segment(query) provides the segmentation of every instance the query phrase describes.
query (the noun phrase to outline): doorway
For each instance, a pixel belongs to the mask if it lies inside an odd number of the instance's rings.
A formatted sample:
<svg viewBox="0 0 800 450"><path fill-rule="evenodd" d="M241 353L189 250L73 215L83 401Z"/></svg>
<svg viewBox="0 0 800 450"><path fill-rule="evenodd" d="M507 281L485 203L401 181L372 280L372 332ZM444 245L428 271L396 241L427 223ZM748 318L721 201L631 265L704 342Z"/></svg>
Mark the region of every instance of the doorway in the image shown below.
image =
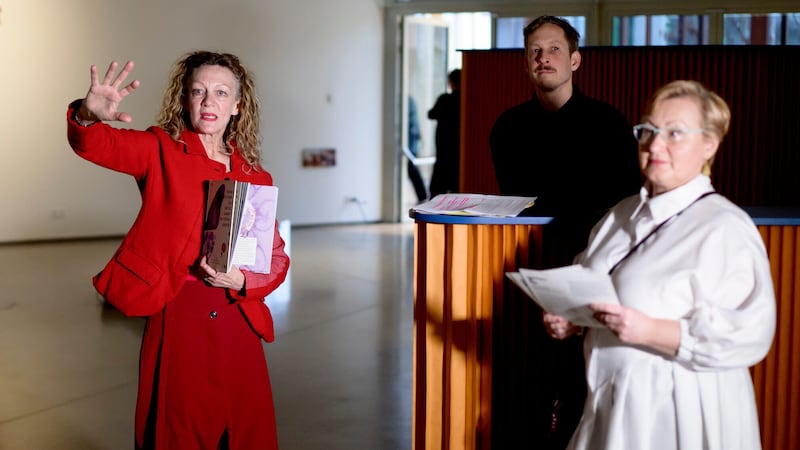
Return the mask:
<svg viewBox="0 0 800 450"><path fill-rule="evenodd" d="M400 135L402 148L404 154L400 190L402 210L406 211L420 201L407 167L409 161L415 162L427 193L436 152L435 143L436 122L428 118L428 112L434 105L438 96L446 92L448 88L447 76L450 71L461 67L461 50L480 49L490 49L492 41L492 15L487 12L463 13L414 14L403 16L402 24L401 77L401 93L399 101L401 105Z"/></svg>

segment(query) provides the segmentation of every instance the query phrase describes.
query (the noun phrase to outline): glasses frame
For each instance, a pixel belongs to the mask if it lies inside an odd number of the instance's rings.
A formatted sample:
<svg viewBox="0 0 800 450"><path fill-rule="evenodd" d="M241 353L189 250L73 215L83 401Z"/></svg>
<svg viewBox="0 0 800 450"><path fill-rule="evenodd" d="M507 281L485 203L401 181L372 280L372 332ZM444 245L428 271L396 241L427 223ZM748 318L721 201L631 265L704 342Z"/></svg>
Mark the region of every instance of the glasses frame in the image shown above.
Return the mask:
<svg viewBox="0 0 800 450"><path fill-rule="evenodd" d="M674 127L660 128L643 122L632 127L632 131L635 139L641 144L645 144L654 140L659 134L667 142L673 144L681 142L687 134L700 133L704 133L708 130L704 128L690 128ZM640 138L639 134L644 131L648 131L652 134L648 138L644 138L643 134ZM679 132L679 137L675 137L671 132Z"/></svg>

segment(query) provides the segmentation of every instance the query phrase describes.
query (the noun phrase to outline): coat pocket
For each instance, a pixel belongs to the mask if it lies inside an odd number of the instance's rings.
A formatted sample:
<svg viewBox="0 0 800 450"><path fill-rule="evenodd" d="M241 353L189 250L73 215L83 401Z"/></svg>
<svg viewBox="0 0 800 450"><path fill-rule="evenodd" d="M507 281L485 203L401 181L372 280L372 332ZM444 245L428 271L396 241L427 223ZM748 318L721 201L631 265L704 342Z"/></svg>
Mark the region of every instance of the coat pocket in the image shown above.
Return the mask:
<svg viewBox="0 0 800 450"><path fill-rule="evenodd" d="M127 316L149 316L161 310L166 302L159 293L158 285L163 285L163 271L152 262L128 249L121 249L116 255L98 275L94 277L94 285L98 292L110 303Z"/></svg>
<svg viewBox="0 0 800 450"><path fill-rule="evenodd" d="M147 259L139 255L128 249L122 249L115 258L116 261L133 275L149 286L153 286L160 279L162 272L157 265L154 264Z"/></svg>

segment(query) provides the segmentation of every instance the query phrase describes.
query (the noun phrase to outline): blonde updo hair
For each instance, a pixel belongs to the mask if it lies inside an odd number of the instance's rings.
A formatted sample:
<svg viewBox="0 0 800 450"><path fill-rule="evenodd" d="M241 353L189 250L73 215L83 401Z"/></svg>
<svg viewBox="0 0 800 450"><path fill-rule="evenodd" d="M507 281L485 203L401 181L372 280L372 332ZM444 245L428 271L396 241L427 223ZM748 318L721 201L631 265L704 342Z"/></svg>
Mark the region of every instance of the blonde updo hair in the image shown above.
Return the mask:
<svg viewBox="0 0 800 450"><path fill-rule="evenodd" d="M675 80L661 87L652 95L646 106L644 117L650 116L656 105L662 101L675 98L693 98L698 104L702 112L704 133L715 137L720 144L730 127L731 112L727 104L721 97L698 82L691 80ZM709 175L711 166L714 160L713 156L708 162L703 174Z"/></svg>

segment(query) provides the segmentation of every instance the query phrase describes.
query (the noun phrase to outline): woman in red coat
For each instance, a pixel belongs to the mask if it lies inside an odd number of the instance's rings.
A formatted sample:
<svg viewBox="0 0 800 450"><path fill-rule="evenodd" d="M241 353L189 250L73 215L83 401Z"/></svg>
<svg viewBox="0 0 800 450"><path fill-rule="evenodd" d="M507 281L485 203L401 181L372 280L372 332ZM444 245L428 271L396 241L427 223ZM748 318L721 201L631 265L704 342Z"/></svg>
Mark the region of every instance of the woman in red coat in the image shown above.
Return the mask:
<svg viewBox="0 0 800 450"><path fill-rule="evenodd" d="M118 110L121 101L138 87L138 81L123 85L134 65L130 60L117 75L117 62L112 62L101 81L95 66L91 66L91 86L85 98L71 103L67 114L69 143L78 155L98 165L134 176L143 200L136 220L106 267L94 279L94 286L105 299L127 315L147 317L140 358L139 389L136 412L135 441L137 449L276 449L277 445L273 400L261 338L271 343L274 338L272 318L263 298L283 283L290 263L276 225L270 272L265 274L232 268L225 274L207 266L201 243L206 179L231 179L271 186L272 176L260 166L259 107L252 78L235 55L201 51L189 53L175 64L156 125L144 131L112 128L103 121L131 122L131 115Z"/></svg>

